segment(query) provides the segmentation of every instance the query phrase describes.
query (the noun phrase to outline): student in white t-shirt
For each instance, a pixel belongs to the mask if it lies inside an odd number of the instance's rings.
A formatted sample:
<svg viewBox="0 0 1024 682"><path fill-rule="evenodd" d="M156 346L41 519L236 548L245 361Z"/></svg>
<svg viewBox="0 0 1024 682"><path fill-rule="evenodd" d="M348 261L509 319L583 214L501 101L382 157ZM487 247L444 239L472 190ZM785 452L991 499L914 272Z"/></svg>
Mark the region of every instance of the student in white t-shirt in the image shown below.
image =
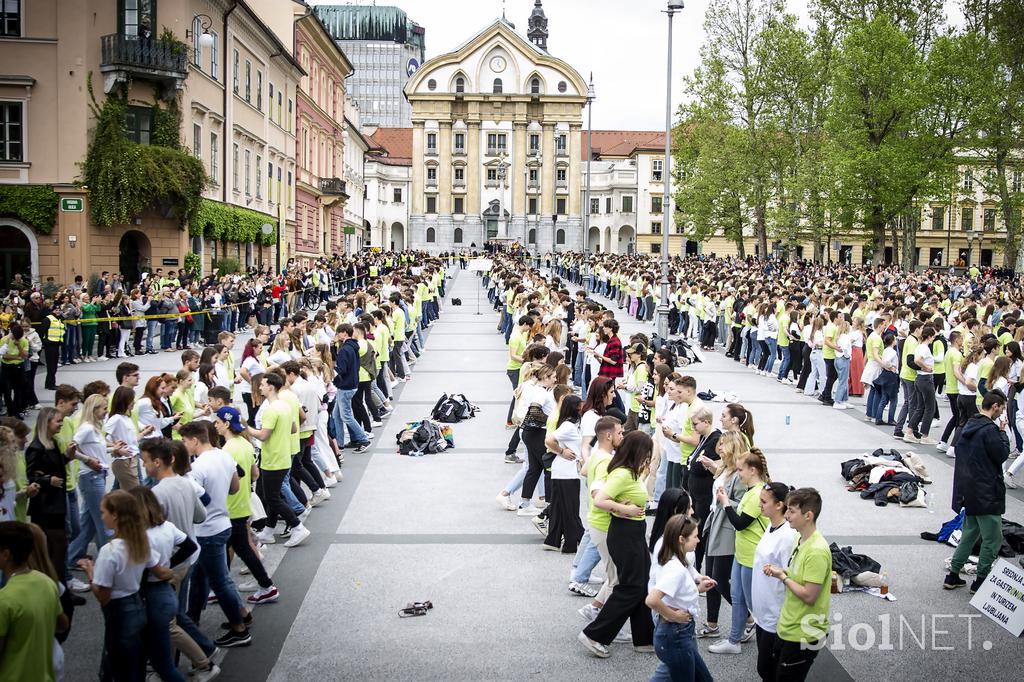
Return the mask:
<svg viewBox="0 0 1024 682"><path fill-rule="evenodd" d="M231 627L214 642L218 647L232 647L249 645L252 639L245 622L248 614L244 613L237 589L228 572L226 557L226 549L230 539L231 525L227 507L227 496L237 492L240 486L236 463L228 453L211 445L210 437L213 424L204 420L183 425L180 431L184 445L194 459L190 475L204 490L208 496L206 519L195 527L200 553L192 572L187 615L198 625L200 616L207 603L208 592L213 591Z"/></svg>
<svg viewBox="0 0 1024 682"><path fill-rule="evenodd" d="M584 531L579 513L580 499L580 482L578 465L582 460L582 436L579 425L582 400L576 395L565 395L560 404L555 430L547 432L545 444L549 451L556 453L551 465L551 490L548 494L549 508L548 533L542 547L546 550L575 554Z"/></svg>
<svg viewBox="0 0 1024 682"><path fill-rule="evenodd" d="M132 495L122 490L115 490L106 495L101 502L101 512L104 525L114 531L114 538L101 547L95 560L81 559L78 563L86 575L93 593L103 608L105 632L101 670L103 677L114 679L142 679L145 667L143 632L147 622L145 607L140 595L140 586L143 573L147 568L153 576L165 580L173 577L171 571L159 565L159 558L150 546L140 504Z"/></svg>
<svg viewBox="0 0 1024 682"><path fill-rule="evenodd" d="M712 589L716 582L703 576L698 584L688 566L687 554L694 551L699 541L697 522L693 518L680 514L671 517L666 525L657 561L661 568L654 586L649 592L646 603L657 614L657 624L654 637L655 652L661 663L654 676L658 678L708 680L712 677L701 657L695 639L695 623L699 615L699 593Z"/></svg>
<svg viewBox="0 0 1024 682"><path fill-rule="evenodd" d="M757 670L763 679L772 679L775 673L776 665L772 650L776 628L787 588L781 581L764 574L763 567L768 564L779 566L787 565L799 535L785 520L786 500L790 487L777 481L764 486L760 493L760 511L769 521L769 526L764 532L755 549L752 569L751 596L751 612L756 625L756 640L758 651Z"/></svg>

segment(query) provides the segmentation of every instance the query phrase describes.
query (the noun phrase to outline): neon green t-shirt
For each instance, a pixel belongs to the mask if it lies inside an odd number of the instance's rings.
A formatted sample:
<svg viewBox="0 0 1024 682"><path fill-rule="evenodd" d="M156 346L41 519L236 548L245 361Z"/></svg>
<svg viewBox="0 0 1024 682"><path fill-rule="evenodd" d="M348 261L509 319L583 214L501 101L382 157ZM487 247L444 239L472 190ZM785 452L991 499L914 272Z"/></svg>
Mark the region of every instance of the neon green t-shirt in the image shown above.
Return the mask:
<svg viewBox="0 0 1024 682"><path fill-rule="evenodd" d="M521 356L526 347L526 339L524 335L520 330L516 329L511 333L508 347L509 351L509 358L506 369L509 370L519 370L523 363L514 359L513 355Z"/></svg>
<svg viewBox="0 0 1024 682"><path fill-rule="evenodd" d="M976 394L976 404L979 410L980 410L984 397L980 388L982 380L986 380L985 390L986 394L991 387L986 383L994 363L994 358L984 357L978 364L978 376L977 380L979 387L979 389Z"/></svg>
<svg viewBox="0 0 1024 682"><path fill-rule="evenodd" d="M0 659L0 680L55 680L53 664L54 632L58 617L62 612L56 583L43 573L33 570L27 573L12 576L0 593L0 639L4 639L4 654Z"/></svg>
<svg viewBox="0 0 1024 682"><path fill-rule="evenodd" d="M295 393L288 389L283 389L278 396L290 406L292 417L295 421L296 428L296 432L291 435L291 448L289 455L296 454L301 450L300 445L301 437L299 432L299 428L302 422L302 405Z"/></svg>
<svg viewBox="0 0 1024 682"><path fill-rule="evenodd" d="M270 437L264 442L261 451L261 468L270 471L275 471L291 468L291 428L293 421L293 413L290 404L280 398L266 404L261 413L262 427L273 430Z"/></svg>
<svg viewBox="0 0 1024 682"><path fill-rule="evenodd" d="M640 401L639 399L643 392L644 385L648 382L649 376L648 365L644 362L640 362L633 371L632 382L635 388L632 394L632 398L630 406L630 411L639 413L641 409Z"/></svg>
<svg viewBox="0 0 1024 682"><path fill-rule="evenodd" d="M788 329L790 322L790 316L782 312L778 317L777 345L780 347L788 347L790 344L790 339L788 333Z"/></svg>
<svg viewBox="0 0 1024 682"><path fill-rule="evenodd" d="M954 370L955 367L959 366L963 358L962 352L953 346L950 346L946 353L944 360L946 365L945 370L945 393L948 395L958 395L959 391L958 384Z"/></svg>
<svg viewBox="0 0 1024 682"><path fill-rule="evenodd" d="M255 460L255 452L251 443L244 437L227 438L222 449L232 457L243 473L239 475L239 490L233 494L229 494L227 501L227 509L230 519L244 518L251 515L251 468Z"/></svg>
<svg viewBox="0 0 1024 682"><path fill-rule="evenodd" d="M633 504L644 510L648 500L646 487L642 481L635 478L633 472L625 467L620 467L607 474L603 489L606 494L617 502ZM643 510L640 515L630 518L637 521L642 521L646 518Z"/></svg>
<svg viewBox="0 0 1024 682"><path fill-rule="evenodd" d="M737 513L742 516L744 514L756 518L753 522L742 530L738 530L735 535L735 559L744 567L753 567L754 554L756 547L769 523L768 519L761 514L759 497L762 486L755 486L745 492L737 508Z"/></svg>
<svg viewBox="0 0 1024 682"><path fill-rule="evenodd" d="M878 333L873 331L867 338L865 343L866 345L867 357L871 358L871 350L875 349L875 355L880 359L885 346L882 337Z"/></svg>
<svg viewBox="0 0 1024 682"><path fill-rule="evenodd" d="M824 327L823 334L825 340L835 343L837 334L837 327L834 323L830 322ZM824 344L822 351L822 355L823 359L836 359L836 350Z"/></svg>
<svg viewBox="0 0 1024 682"><path fill-rule="evenodd" d="M594 505L593 494L595 490L604 486L608 475L607 468L608 464L611 460L611 455L601 450L591 449L587 470L588 492L588 526L607 533L610 523L610 514Z"/></svg>
<svg viewBox="0 0 1024 682"><path fill-rule="evenodd" d="M802 585L813 583L822 585L815 603L807 605L787 588L777 626L777 634L782 641L795 642L805 641L810 642L817 641L827 634L828 629L830 602L830 585L832 569L832 556L828 544L819 532L815 531L806 541L799 543L799 537L786 572L792 580Z"/></svg>
<svg viewBox="0 0 1024 682"><path fill-rule="evenodd" d="M908 336L904 343L902 358L902 367L899 375L901 379L909 381L915 381L917 376L917 371L909 366L907 359L913 355L919 342L914 336Z"/></svg>

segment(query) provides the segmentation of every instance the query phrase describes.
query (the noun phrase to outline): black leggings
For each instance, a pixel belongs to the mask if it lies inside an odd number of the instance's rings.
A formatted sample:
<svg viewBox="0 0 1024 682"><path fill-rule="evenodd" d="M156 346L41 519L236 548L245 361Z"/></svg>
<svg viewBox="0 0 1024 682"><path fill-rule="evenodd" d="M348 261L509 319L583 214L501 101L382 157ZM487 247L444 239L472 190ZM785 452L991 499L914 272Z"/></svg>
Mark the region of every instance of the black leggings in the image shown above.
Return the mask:
<svg viewBox="0 0 1024 682"><path fill-rule="evenodd" d="M950 438L957 426L960 418L959 405L959 396L956 394L946 394L951 410L951 416L944 429L941 437L940 442L948 444Z"/></svg>
<svg viewBox="0 0 1024 682"><path fill-rule="evenodd" d="M545 428L523 427L521 431L522 440L526 446L528 457L528 469L523 482L521 493L521 497L524 503L528 503L532 498L538 481L543 472L543 456L546 450L544 442L546 432Z"/></svg>
<svg viewBox="0 0 1024 682"><path fill-rule="evenodd" d="M370 381L361 381L358 386L357 391L354 395L352 401L353 416L363 430L368 434L372 432L372 423L369 416L372 412L373 419L379 421L380 417L379 412L373 403L370 397Z"/></svg>
<svg viewBox="0 0 1024 682"><path fill-rule="evenodd" d="M692 502L696 517L699 523L698 528L705 528L713 497L711 492L710 481L706 486L699 481L708 479L699 479L690 475L687 488L690 492ZM695 550L695 566L699 572L704 562L704 542L699 542Z"/></svg>
<svg viewBox="0 0 1024 682"><path fill-rule="evenodd" d="M759 340L758 344L760 348L760 353L758 363L758 370L762 371L766 368L769 357L769 346L766 340Z"/></svg>
<svg viewBox="0 0 1024 682"><path fill-rule="evenodd" d="M267 514L266 526L272 529L277 525L278 516L284 519L287 528L292 528L300 524L298 517L283 498L281 490L283 482L289 474L289 469L271 470L261 469L260 481L262 481Z"/></svg>
<svg viewBox="0 0 1024 682"><path fill-rule="evenodd" d="M231 534L229 542L234 553L246 566L250 570L251 574L261 588L267 588L273 585L260 559L251 546L247 522L249 517L231 519ZM227 563L230 570L230 557Z"/></svg>
<svg viewBox="0 0 1024 682"><path fill-rule="evenodd" d="M958 407L958 422L953 437L949 444L952 448L956 445L959 439L963 429L970 417L978 413L976 401L976 395L972 394L970 395L959 395L957 399Z"/></svg>
<svg viewBox="0 0 1024 682"><path fill-rule="evenodd" d="M707 622L712 623L718 623L721 602L723 598L731 605L730 581L732 565L734 557L732 554L725 556L705 556L705 574L715 580L718 585L706 593L707 609Z"/></svg>
<svg viewBox="0 0 1024 682"><path fill-rule="evenodd" d="M802 391L806 390L806 385L812 368L811 365L810 357L812 350L811 345L807 344L803 344L802 354L801 369L798 381L797 388Z"/></svg>
<svg viewBox="0 0 1024 682"><path fill-rule="evenodd" d="M314 436L310 436L300 442L301 451L292 458L292 462L291 473L294 478L305 484L311 493L326 488L320 473L312 462L311 453L311 448Z"/></svg>

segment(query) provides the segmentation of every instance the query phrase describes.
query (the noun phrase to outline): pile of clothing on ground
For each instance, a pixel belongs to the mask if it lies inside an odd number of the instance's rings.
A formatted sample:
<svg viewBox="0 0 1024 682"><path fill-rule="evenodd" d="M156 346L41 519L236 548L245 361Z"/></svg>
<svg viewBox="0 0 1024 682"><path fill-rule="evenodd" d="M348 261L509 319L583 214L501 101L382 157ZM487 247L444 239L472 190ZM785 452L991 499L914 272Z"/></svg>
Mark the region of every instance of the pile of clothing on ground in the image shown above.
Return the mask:
<svg viewBox="0 0 1024 682"><path fill-rule="evenodd" d="M1001 519L1003 539L998 555L1005 558L1013 558L1019 554L1024 554L1024 526L1004 518ZM960 541L965 512L961 511L957 516L943 524L937 533L925 532L920 533L920 537L925 540L943 543L956 548ZM971 551L972 555L964 569L966 573L972 574L976 573L977 556L980 550L980 538ZM947 570L949 563L949 559L947 559Z"/></svg>
<svg viewBox="0 0 1024 682"><path fill-rule="evenodd" d="M440 453L455 446L454 435L451 426L443 425L429 419L420 421L408 422L403 429L398 432L396 439L399 455L418 456Z"/></svg>
<svg viewBox="0 0 1024 682"><path fill-rule="evenodd" d="M922 486L931 483L927 469L921 457L915 453L901 453L891 449L887 451L880 448L869 454L843 462L841 466L841 474L847 482L847 489L852 492L859 492L862 499L873 499L877 506L886 506L889 502L896 503L903 507L927 507L926 494Z"/></svg>
<svg viewBox="0 0 1024 682"><path fill-rule="evenodd" d="M829 545L832 556L833 571L836 575L837 585L840 591L859 588L878 588L882 586L881 565L869 556L855 553L852 547L841 547L834 542Z"/></svg>

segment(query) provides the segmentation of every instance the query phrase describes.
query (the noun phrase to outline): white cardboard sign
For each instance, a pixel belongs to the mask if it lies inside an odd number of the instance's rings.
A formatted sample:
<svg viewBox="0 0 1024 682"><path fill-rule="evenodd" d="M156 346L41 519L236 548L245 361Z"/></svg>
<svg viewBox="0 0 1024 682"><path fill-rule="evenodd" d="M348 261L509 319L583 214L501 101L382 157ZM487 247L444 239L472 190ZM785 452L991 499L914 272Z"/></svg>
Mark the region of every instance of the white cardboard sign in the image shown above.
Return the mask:
<svg viewBox="0 0 1024 682"><path fill-rule="evenodd" d="M985 581L971 600L970 604L1018 638L1024 630L1024 567L1012 563L1000 557L993 565Z"/></svg>

